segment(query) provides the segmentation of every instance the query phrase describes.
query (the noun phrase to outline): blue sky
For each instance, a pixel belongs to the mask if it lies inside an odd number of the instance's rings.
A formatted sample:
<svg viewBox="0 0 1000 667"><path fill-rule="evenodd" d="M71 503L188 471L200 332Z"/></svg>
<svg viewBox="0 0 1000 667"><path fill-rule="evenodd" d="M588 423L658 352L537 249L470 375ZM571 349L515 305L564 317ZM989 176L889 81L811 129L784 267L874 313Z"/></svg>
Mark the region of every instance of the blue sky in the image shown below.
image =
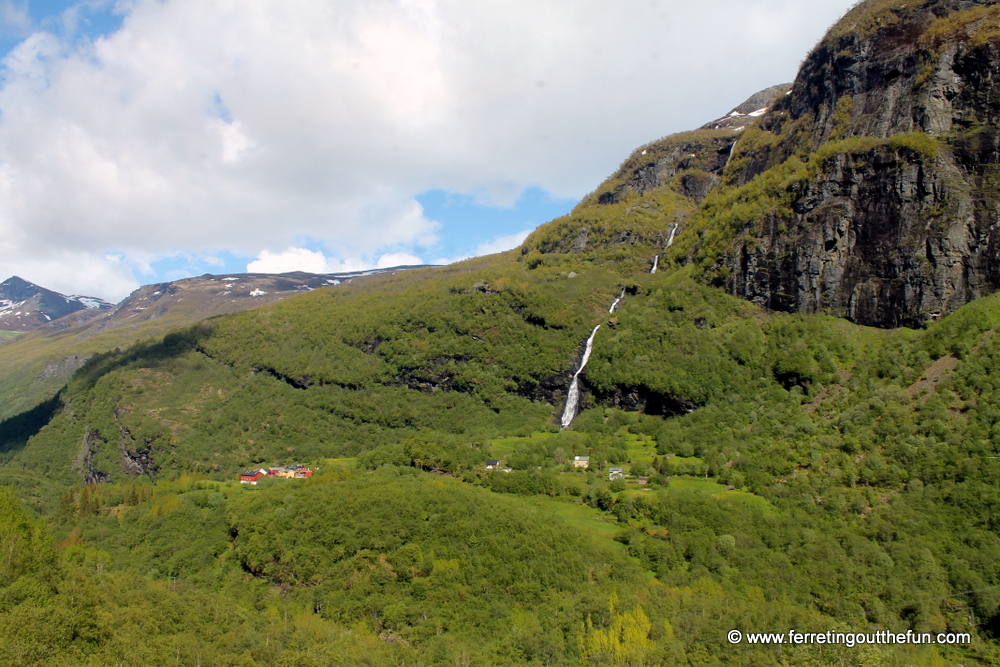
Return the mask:
<svg viewBox="0 0 1000 667"><path fill-rule="evenodd" d="M120 28L122 21L122 14L114 11L114 2L98 1L81 3L71 0L16 0L0 3L3 21L0 33L0 53L5 54L35 30L44 30L68 37L90 39L98 36L110 34ZM72 27L66 25L65 11L76 8L76 20Z"/></svg>
<svg viewBox="0 0 1000 667"><path fill-rule="evenodd" d="M440 224L438 234L442 240L422 260L432 263L444 263L448 260L478 255L477 250L495 251L487 247L491 241L512 237L521 238L540 224L569 213L578 201L574 198L555 198L539 188L530 188L521 193L517 201L507 206L492 206L477 202L475 196L441 190L431 190L418 194L415 198L422 206L426 217ZM153 282L171 280L206 273L225 273L244 272L254 257L218 251L210 256L190 254L179 254L152 262ZM306 238L299 238L294 245L316 252L322 252L322 243Z"/></svg>
<svg viewBox="0 0 1000 667"><path fill-rule="evenodd" d="M610 4L603 0L508 0L499 4L461 0L245 0L233 3L199 0L0 1L0 277L15 274L59 291L120 299L140 284L206 273L355 270L398 263L438 263L515 247L532 228L567 212L639 145L720 117L756 91L793 78L801 58L854 0L648 0Z"/></svg>
<svg viewBox="0 0 1000 667"><path fill-rule="evenodd" d="M568 213L578 200L573 197L554 197L541 188L529 187L508 205L490 205L474 195L435 189L416 194L414 198L423 208L424 216L438 225L435 243L423 248L423 262L438 262L470 256L499 238L518 238L544 222ZM122 27L123 12L116 10L114 2L98 0L82 3L71 0L24 0L10 3L7 10L27 19L7 22L0 34L0 54L5 55L35 31L41 30L55 34L70 43L80 43L111 35ZM208 273L244 272L256 256L239 254L223 249L212 252L181 252L150 261L139 272L143 282L158 282ZM321 252L323 243L307 237L298 237L294 246ZM230 123L229 113L218 94L214 99L219 117Z"/></svg>

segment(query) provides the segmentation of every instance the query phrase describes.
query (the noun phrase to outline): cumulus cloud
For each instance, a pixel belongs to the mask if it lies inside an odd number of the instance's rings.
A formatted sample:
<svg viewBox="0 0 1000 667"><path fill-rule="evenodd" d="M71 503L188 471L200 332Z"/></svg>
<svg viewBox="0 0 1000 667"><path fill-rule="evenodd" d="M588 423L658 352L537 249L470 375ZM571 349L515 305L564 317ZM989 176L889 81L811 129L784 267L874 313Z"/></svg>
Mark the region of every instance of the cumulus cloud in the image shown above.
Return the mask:
<svg viewBox="0 0 1000 667"><path fill-rule="evenodd" d="M673 0L610 4L602 0L513 0L497 3L458 0L220 0L132 0L121 4L122 28L96 40L36 31L3 59L0 105L0 272L12 273L12 257L30 257L39 268L36 281L72 280L92 292L124 288L91 272L110 251L122 254L117 277L136 263L181 252L228 252L258 257L256 267L349 266L396 252L415 260L438 242L438 225L424 217L414 196L431 188L476 194L501 205L531 185L561 197L578 197L594 187L638 144L715 118L760 88L791 79L803 54L854 0L706 0L696 3ZM0 14L17 18L23 5L0 0ZM301 237L322 244L323 252L299 249ZM57 258L71 256L88 260L60 267Z"/></svg>
<svg viewBox="0 0 1000 667"><path fill-rule="evenodd" d="M471 253L452 258L438 258L431 263L435 264L449 264L473 257L488 255L503 252L520 246L527 237L533 230L529 229L512 234L499 237L478 245Z"/></svg>
<svg viewBox="0 0 1000 667"><path fill-rule="evenodd" d="M388 253L379 257L376 263L376 268L389 268L397 266L416 265L421 265L425 263L421 258L405 252Z"/></svg>
<svg viewBox="0 0 1000 667"><path fill-rule="evenodd" d="M328 257L323 252L293 247L279 253L275 253L265 250L260 253L257 259L247 264L247 273L283 273L297 271L313 273L336 273L361 271L377 268L388 268L407 265L422 265L426 263L419 257L405 252L384 253L372 261L361 259L340 260Z"/></svg>
<svg viewBox="0 0 1000 667"><path fill-rule="evenodd" d="M129 265L120 254L103 255L59 250L37 256L23 255L5 255L0 263L5 271L3 279L15 275L66 295L77 294L106 298L108 294L118 298L125 296L140 285L134 276L135 268ZM45 281L39 281L38 276L45 276ZM80 280L80 276L86 276L86 280Z"/></svg>
<svg viewBox="0 0 1000 667"><path fill-rule="evenodd" d="M258 258L247 265L247 272L254 273L281 273L299 271L314 273L327 273L327 259L321 252L309 250L305 248L290 248L280 253L273 253L263 249Z"/></svg>

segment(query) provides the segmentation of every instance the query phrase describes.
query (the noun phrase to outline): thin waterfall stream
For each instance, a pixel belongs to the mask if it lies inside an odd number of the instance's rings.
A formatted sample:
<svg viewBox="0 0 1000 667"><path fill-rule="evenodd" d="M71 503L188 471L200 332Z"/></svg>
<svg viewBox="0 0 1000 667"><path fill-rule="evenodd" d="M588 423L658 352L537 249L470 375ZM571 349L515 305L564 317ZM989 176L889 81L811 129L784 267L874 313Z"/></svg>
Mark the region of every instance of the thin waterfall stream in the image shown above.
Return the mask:
<svg viewBox="0 0 1000 667"><path fill-rule="evenodd" d="M674 224L669 236L666 244L665 249L668 249L672 244L677 231L679 227L679 224Z"/></svg>
<svg viewBox="0 0 1000 667"><path fill-rule="evenodd" d="M672 228L664 248L665 250L670 248L674 240L676 234L679 228L679 224L675 223ZM651 274L655 274L658 269L658 265L659 255L654 256L654 260L652 268L650 272Z"/></svg>
<svg viewBox="0 0 1000 667"><path fill-rule="evenodd" d="M595 326L586 343L584 354L581 360L580 364L573 377L570 385L565 406L561 418L561 428L568 428L572 423L576 416L579 404L579 376L585 368L590 358L595 337L601 325Z"/></svg>
<svg viewBox="0 0 1000 667"><path fill-rule="evenodd" d="M625 295L625 288L623 287L620 295L614 299L609 309L608 313L612 314L616 311L623 299Z"/></svg>

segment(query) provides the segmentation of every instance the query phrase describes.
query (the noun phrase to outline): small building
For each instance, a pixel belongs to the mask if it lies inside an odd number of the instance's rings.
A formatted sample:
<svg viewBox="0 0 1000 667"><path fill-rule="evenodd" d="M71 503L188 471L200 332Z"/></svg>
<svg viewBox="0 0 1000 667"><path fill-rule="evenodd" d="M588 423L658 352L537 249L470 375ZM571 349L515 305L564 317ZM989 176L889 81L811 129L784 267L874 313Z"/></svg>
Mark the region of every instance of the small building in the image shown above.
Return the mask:
<svg viewBox="0 0 1000 667"><path fill-rule="evenodd" d="M494 470L500 467L501 463L499 460L491 459L486 461L485 470Z"/></svg>
<svg viewBox="0 0 1000 667"><path fill-rule="evenodd" d="M261 477L265 477L268 476L268 471L264 469L258 469L256 470L250 470L242 472L240 476L240 480L241 484L245 484L256 485Z"/></svg>
<svg viewBox="0 0 1000 667"><path fill-rule="evenodd" d="M590 460L588 456L575 456L573 462L573 466L577 468L589 468Z"/></svg>
<svg viewBox="0 0 1000 667"><path fill-rule="evenodd" d="M262 468L255 470L243 471L240 476L240 482L252 485L256 485L261 477L265 477L295 479L307 478L313 476L313 471L305 466L295 466Z"/></svg>
<svg viewBox="0 0 1000 667"><path fill-rule="evenodd" d="M623 469L619 467L613 467L609 469L609 480L613 480L625 477L624 476Z"/></svg>
<svg viewBox="0 0 1000 667"><path fill-rule="evenodd" d="M639 476L638 478L638 482L640 486L644 486L648 485L650 479L646 476Z"/></svg>

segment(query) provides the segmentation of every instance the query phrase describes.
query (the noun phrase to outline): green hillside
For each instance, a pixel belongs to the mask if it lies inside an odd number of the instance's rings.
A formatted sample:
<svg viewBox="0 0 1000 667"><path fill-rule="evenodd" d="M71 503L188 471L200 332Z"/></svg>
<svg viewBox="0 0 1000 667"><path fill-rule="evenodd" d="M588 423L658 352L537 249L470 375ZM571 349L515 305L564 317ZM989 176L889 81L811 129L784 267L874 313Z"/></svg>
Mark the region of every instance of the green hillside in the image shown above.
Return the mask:
<svg viewBox="0 0 1000 667"><path fill-rule="evenodd" d="M387 664L401 664L400 646L428 665L468 658L470 664L594 664L601 645L613 654L627 624L641 628L643 665L686 655L690 664L830 663L861 664L868 654L839 648L739 649L719 641L719 628L886 628L974 632L972 647L877 650L874 658L922 664L991 660L1000 593L997 473L999 401L989 371L999 353L1000 296L981 299L922 331L869 329L832 317L770 314L690 278L690 269L623 276L612 261L590 257L569 267L529 269L511 253L443 269L401 275L379 287L307 294L260 310L214 319L150 343L96 357L77 373L56 402L3 426L4 478L35 511L53 517L57 538L93 550L108 576L180 577L190 593L242 600L256 629L268 628L268 604L286 605L294 618L315 618L331 636L348 630L379 639ZM357 470L250 491L229 481L250 464L304 463L358 455ZM598 323L583 409L569 432L555 427L583 343ZM650 492L606 479L609 464L650 476ZM540 550L560 563L549 580L540 561L505 571L520 556ZM491 557L480 550L506 533L522 545ZM510 473L478 473L493 455L515 469ZM532 495L566 503L567 511L534 509ZM592 456L594 472L569 472L574 455ZM613 316L606 309L624 285L627 296ZM108 484L65 493L85 477ZM207 637L200 650L231 650ZM592 553L581 544L603 537L604 545ZM598 577L581 589L575 571ZM709 485L682 476L691 472L708 478ZM592 519L569 507L596 509Z"/></svg>
<svg viewBox="0 0 1000 667"><path fill-rule="evenodd" d="M795 86L745 131L704 130L667 137L642 147L569 214L537 229L519 249L442 268L421 269L296 296L253 310L118 338L23 337L0 346L0 357L29 360L3 378L0 395L19 401L0 425L0 665L459 665L915 666L1000 665L1000 293L990 286L996 225L996 141L985 115L997 106L989 75L954 99L960 113L950 130L916 127L917 114L867 103L906 81L915 100L934 74L920 69L952 54L970 76L1000 62L994 8L986 2L868 1L857 6L810 55ZM730 644L732 629L748 632L967 634L966 639L938 644ZM29 366L83 348L89 358L55 396L56 384ZM241 470L291 463L313 466L314 477L240 485ZM852 72L876 72L850 93L821 86L829 74L857 84L835 60L850 56ZM559 427L574 375L580 376L580 409L569 429ZM957 227L968 232L969 253L947 239ZM883 55L866 64L867 45Z"/></svg>

